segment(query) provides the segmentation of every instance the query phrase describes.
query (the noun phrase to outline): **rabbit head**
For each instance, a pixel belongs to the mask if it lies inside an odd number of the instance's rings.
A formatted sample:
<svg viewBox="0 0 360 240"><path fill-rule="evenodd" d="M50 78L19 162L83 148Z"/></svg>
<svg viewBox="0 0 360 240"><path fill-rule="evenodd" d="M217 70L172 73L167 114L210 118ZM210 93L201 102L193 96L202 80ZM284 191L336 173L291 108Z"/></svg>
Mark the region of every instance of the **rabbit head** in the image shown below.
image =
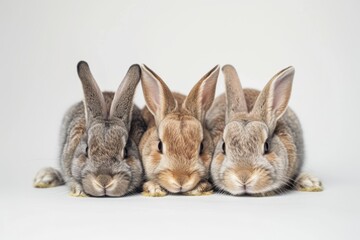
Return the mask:
<svg viewBox="0 0 360 240"><path fill-rule="evenodd" d="M121 84L115 94L109 93L102 93L91 73L88 64L82 61L77 66L78 74L82 84L84 95L85 125L86 125L85 131L76 150L71 170L75 179L82 184L85 193L92 196L122 196L135 188L139 185L142 173L142 168L140 163L138 150L136 146L129 138L129 134L132 118L133 98L136 87L140 79L140 67L136 65L131 66Z"/></svg>
<svg viewBox="0 0 360 240"><path fill-rule="evenodd" d="M277 126L284 123L280 123L280 119L286 111L291 93L292 83L295 71L293 67L286 68L278 73L271 79L260 93L254 90L249 90L252 94L256 94L254 103L247 102L251 97L245 99L245 96L235 69L231 65L227 65L222 68L225 77L226 89L226 100L225 123L222 139L217 144L213 160L211 166L211 175L215 185L220 189L235 195L250 194L250 195L263 194L275 190L284 184L287 180L290 162L288 160L294 151L294 143L291 137L285 134L282 136L275 131Z"/></svg>
<svg viewBox="0 0 360 240"><path fill-rule="evenodd" d="M217 66L207 73L191 90L187 97L176 93L172 93L162 79L146 66L142 66L142 76L141 81L144 95L148 110L150 111L154 118L155 125L147 130L140 144L140 149L146 177L148 180L152 180L158 184L169 192L174 193L186 192L195 188L201 180L208 179L209 175L209 167L214 147L208 131L205 127L204 120L206 112L210 107L214 99L216 84L219 71L219 67Z"/></svg>

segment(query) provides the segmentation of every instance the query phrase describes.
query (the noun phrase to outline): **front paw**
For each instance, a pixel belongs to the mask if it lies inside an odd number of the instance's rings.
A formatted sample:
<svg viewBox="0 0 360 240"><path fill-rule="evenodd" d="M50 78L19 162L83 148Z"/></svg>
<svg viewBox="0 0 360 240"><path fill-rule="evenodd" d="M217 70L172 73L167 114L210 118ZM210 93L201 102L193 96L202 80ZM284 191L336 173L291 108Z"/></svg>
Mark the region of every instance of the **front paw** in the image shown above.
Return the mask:
<svg viewBox="0 0 360 240"><path fill-rule="evenodd" d="M82 187L79 183L75 182L72 182L68 184L70 188L69 196L70 195L72 197L88 197L88 195L84 192Z"/></svg>
<svg viewBox="0 0 360 240"><path fill-rule="evenodd" d="M297 179L296 178L295 186L296 190L300 191L311 192L318 192L323 190L323 187L321 182L318 178L306 173L301 173Z"/></svg>
<svg viewBox="0 0 360 240"><path fill-rule="evenodd" d="M213 194L212 186L208 181L204 181L202 182L201 182L192 190L185 193L183 194L190 196L202 196L209 195Z"/></svg>
<svg viewBox="0 0 360 240"><path fill-rule="evenodd" d="M143 190L142 195L149 197L162 197L167 195L167 192L158 184L152 181L146 181L143 186Z"/></svg>
<svg viewBox="0 0 360 240"><path fill-rule="evenodd" d="M34 179L33 186L37 188L47 188L59 186L64 184L64 181L59 171L50 167L46 168L44 168L39 171L36 175Z"/></svg>

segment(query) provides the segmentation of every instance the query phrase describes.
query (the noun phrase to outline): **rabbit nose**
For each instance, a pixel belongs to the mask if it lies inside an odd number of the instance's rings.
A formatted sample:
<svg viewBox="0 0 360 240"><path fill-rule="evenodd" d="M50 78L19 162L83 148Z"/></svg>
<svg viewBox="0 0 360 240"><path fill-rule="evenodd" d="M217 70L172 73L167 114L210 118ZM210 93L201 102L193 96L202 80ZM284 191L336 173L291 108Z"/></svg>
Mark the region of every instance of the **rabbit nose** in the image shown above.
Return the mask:
<svg viewBox="0 0 360 240"><path fill-rule="evenodd" d="M196 184L196 179L192 178L187 175L181 175L183 176L178 176L176 180L175 187L179 188L178 189L178 192L186 192L193 188Z"/></svg>
<svg viewBox="0 0 360 240"><path fill-rule="evenodd" d="M238 173L238 178L240 182L244 185L244 188L246 188L246 185L248 181L249 180L251 175L251 171L249 170L243 170Z"/></svg>
<svg viewBox="0 0 360 240"><path fill-rule="evenodd" d="M96 179L97 181L101 186L101 187L106 188L110 185L111 185L112 181L112 177L108 175L98 175Z"/></svg>
<svg viewBox="0 0 360 240"><path fill-rule="evenodd" d="M186 185L187 180L188 182L188 177L182 174L177 174L179 175L174 176L172 180L171 181L172 188L174 189L173 192L182 192L184 189L184 185Z"/></svg>
<svg viewBox="0 0 360 240"><path fill-rule="evenodd" d="M177 181L180 187L181 189L183 185L185 182L186 182L188 177L183 175L179 175L181 176L178 176Z"/></svg>

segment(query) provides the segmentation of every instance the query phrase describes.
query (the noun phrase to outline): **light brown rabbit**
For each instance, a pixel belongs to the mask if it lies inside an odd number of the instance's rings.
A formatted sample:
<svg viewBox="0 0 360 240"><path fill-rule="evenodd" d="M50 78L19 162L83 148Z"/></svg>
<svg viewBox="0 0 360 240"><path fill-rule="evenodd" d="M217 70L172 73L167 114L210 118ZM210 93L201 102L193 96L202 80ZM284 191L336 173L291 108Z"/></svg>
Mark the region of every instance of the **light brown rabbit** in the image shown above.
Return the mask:
<svg viewBox="0 0 360 240"><path fill-rule="evenodd" d="M146 196L165 196L168 192L173 193L180 193L190 195L203 195L212 193L212 185L208 182L209 174L209 169L214 147L213 143L208 130L204 126L205 114L210 107L214 99L216 85L219 72L219 66L215 67L202 78L193 88L187 97L183 95L171 92L162 79L146 66L142 66L142 74L141 81L144 95L147 106L143 111L143 116L148 125L148 129L141 139L139 147L142 158L146 179L146 181L143 186L143 194Z"/></svg>
<svg viewBox="0 0 360 240"><path fill-rule="evenodd" d="M287 107L291 92L293 79L295 71L293 67L289 67L279 72L272 78L261 92L250 89L242 89L236 70L231 65L227 65L222 68L225 77L226 89L226 95L219 96L215 101L207 116L207 126L212 129L211 134L217 144L211 166L211 176L214 184L219 190L227 192L233 195L241 195L246 194L258 196L263 196L276 194L293 187L302 191L322 191L322 185L319 179L308 174L300 173L304 158L304 148L302 131L300 123L294 112Z"/></svg>

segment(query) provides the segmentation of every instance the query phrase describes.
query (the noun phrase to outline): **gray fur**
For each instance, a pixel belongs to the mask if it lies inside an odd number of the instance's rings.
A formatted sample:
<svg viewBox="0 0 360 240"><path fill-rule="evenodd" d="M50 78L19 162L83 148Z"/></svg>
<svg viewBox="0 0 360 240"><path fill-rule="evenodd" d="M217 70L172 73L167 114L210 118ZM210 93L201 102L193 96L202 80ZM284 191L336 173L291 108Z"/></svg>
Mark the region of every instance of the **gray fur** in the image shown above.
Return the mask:
<svg viewBox="0 0 360 240"><path fill-rule="evenodd" d="M77 69L79 77L82 83L83 90L84 94L84 100L85 108L87 109L86 113L87 115L87 119L89 123L93 118L100 117L106 118L106 109L103 96L91 72L87 63L83 61L78 63Z"/></svg>
<svg viewBox="0 0 360 240"><path fill-rule="evenodd" d="M227 86L226 96L222 95L217 98L207 115L207 125L211 130L211 135L217 145L211 165L211 178L218 189L235 195L248 194L262 196L280 192L292 185L300 174L304 159L304 144L301 126L297 117L293 111L287 107L291 92L291 88L294 72L294 68L286 68L273 77L261 92L250 89L242 89L241 84L237 83L239 79L234 68L228 65L223 69ZM310 186L304 191L320 191L321 184L319 180L309 176L302 177L302 183L309 179L316 179L312 182L315 187ZM269 152L264 154L265 142L269 143ZM236 104L244 105L244 95L247 106L236 106Z"/></svg>
<svg viewBox="0 0 360 240"><path fill-rule="evenodd" d="M248 111L245 98L243 91L238 92L240 91L237 89L242 89L242 87L235 68L233 66L229 65L225 65L222 69L225 74L224 75L225 78L226 94L227 95L226 100L227 104L226 119L228 119L232 117L234 113L244 112Z"/></svg>
<svg viewBox="0 0 360 240"><path fill-rule="evenodd" d="M146 128L145 123L138 108L132 103L135 89L140 79L140 69L138 65L132 65L117 92L103 92L99 97L97 85L86 63L80 62L78 66L79 76L83 84L84 96L84 102L80 102L74 105L66 112L62 124L60 138L61 149L59 158L62 176L69 187L71 195L80 196L86 195L97 196L122 196L135 190L142 183L143 170L138 149L140 139ZM37 178L34 184L38 186L43 178ZM128 152L125 157L125 148Z"/></svg>
<svg viewBox="0 0 360 240"><path fill-rule="evenodd" d="M132 65L129 70L124 79L120 85L114 97L110 110L110 117L116 117L121 119L126 123L128 130L130 130L131 116L132 109L133 105L133 99L138 82L139 81L131 81L131 79L140 79L141 74L140 69L138 65Z"/></svg>

